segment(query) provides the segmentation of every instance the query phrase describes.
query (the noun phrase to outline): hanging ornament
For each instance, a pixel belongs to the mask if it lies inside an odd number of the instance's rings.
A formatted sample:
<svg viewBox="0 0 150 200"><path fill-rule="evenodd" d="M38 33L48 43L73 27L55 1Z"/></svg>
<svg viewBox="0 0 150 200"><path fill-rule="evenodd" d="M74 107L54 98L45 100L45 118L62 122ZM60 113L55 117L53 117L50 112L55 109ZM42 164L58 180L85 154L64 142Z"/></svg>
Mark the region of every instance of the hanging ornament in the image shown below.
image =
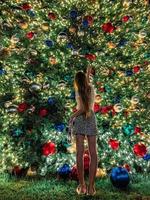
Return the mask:
<svg viewBox="0 0 150 200"><path fill-rule="evenodd" d="M131 99L131 103L134 105L138 104L139 102L139 98L137 96L133 96Z"/></svg>
<svg viewBox="0 0 150 200"><path fill-rule="evenodd" d="M49 63L52 65L58 64L57 63L57 59L53 56L52 55L49 59Z"/></svg>
<svg viewBox="0 0 150 200"><path fill-rule="evenodd" d="M118 140L114 139L109 139L109 142L108 142L112 149L114 150L118 150L119 148L120 142Z"/></svg>
<svg viewBox="0 0 150 200"><path fill-rule="evenodd" d="M25 111L26 109L27 111L28 105L26 102L21 103L19 104L17 110L19 111L17 112L21 112L20 113Z"/></svg>
<svg viewBox="0 0 150 200"><path fill-rule="evenodd" d="M133 71L135 73L139 73L140 71L140 66L134 66Z"/></svg>
<svg viewBox="0 0 150 200"><path fill-rule="evenodd" d="M121 167L116 167L112 168L110 176L110 179L113 185L118 188L126 188L130 181L129 175L127 170L125 168Z"/></svg>
<svg viewBox="0 0 150 200"><path fill-rule="evenodd" d="M62 90L66 89L67 85L67 83L63 80L58 83L58 87L61 91Z"/></svg>
<svg viewBox="0 0 150 200"><path fill-rule="evenodd" d="M128 76L132 76L133 74L133 73L132 69L129 69L125 71L125 75Z"/></svg>
<svg viewBox="0 0 150 200"><path fill-rule="evenodd" d="M85 35L85 34L83 30L79 30L77 33L78 36L81 37Z"/></svg>
<svg viewBox="0 0 150 200"><path fill-rule="evenodd" d="M116 48L116 44L115 44L112 42L108 42L107 44L109 49L110 48L111 49Z"/></svg>
<svg viewBox="0 0 150 200"><path fill-rule="evenodd" d="M102 101L102 97L101 96L97 94L96 96L95 94L95 103L98 104Z"/></svg>
<svg viewBox="0 0 150 200"><path fill-rule="evenodd" d="M130 18L131 17L127 15L122 17L122 22L128 22Z"/></svg>
<svg viewBox="0 0 150 200"><path fill-rule="evenodd" d="M103 31L107 33L113 33L116 28L116 27L113 26L112 23L108 22L109 23L104 23L101 28L102 28Z"/></svg>
<svg viewBox="0 0 150 200"><path fill-rule="evenodd" d="M139 37L143 39L144 38L147 36L146 30L143 29L139 31Z"/></svg>
<svg viewBox="0 0 150 200"><path fill-rule="evenodd" d="M46 142L48 143L44 143L42 147L42 155L46 156L51 155L56 153L56 145L52 142Z"/></svg>
<svg viewBox="0 0 150 200"><path fill-rule="evenodd" d="M39 115L40 117L44 117L48 115L48 110L45 108L41 108L39 111Z"/></svg>
<svg viewBox="0 0 150 200"><path fill-rule="evenodd" d="M92 54L86 54L85 57L87 60L94 61L96 60L96 55Z"/></svg>
<svg viewBox="0 0 150 200"><path fill-rule="evenodd" d="M70 13L70 18L75 19L77 18L78 14L79 13L75 10L71 10Z"/></svg>
<svg viewBox="0 0 150 200"><path fill-rule="evenodd" d="M36 50L32 49L31 50L30 52L31 56L37 56L38 52Z"/></svg>
<svg viewBox="0 0 150 200"><path fill-rule="evenodd" d="M57 19L57 17L55 13L51 12L48 13L48 18L53 21Z"/></svg>
<svg viewBox="0 0 150 200"><path fill-rule="evenodd" d="M32 83L29 88L29 91L34 92L40 91L42 87L42 85L36 83Z"/></svg>
<svg viewBox="0 0 150 200"><path fill-rule="evenodd" d="M16 113L18 112L17 107L17 105L13 105L9 106L6 110L7 112L11 114Z"/></svg>
<svg viewBox="0 0 150 200"><path fill-rule="evenodd" d="M118 103L113 106L113 107L116 113L117 112L118 113L122 111L123 109L123 108L122 104Z"/></svg>
<svg viewBox="0 0 150 200"><path fill-rule="evenodd" d="M31 40L34 38L35 34L32 30L30 33L29 31L26 35L26 39L27 38Z"/></svg>
<svg viewBox="0 0 150 200"><path fill-rule="evenodd" d="M141 143L138 143L134 145L133 150L136 156L141 157L145 156L147 152L147 149L145 145Z"/></svg>
<svg viewBox="0 0 150 200"><path fill-rule="evenodd" d="M74 27L70 27L69 30L70 33L75 33L77 29Z"/></svg>
<svg viewBox="0 0 150 200"><path fill-rule="evenodd" d="M144 160L149 161L150 159L150 154L145 154L143 157Z"/></svg>
<svg viewBox="0 0 150 200"><path fill-rule="evenodd" d="M86 16L85 17L85 18L87 21L90 27L91 26L92 26L94 21L94 17L90 15Z"/></svg>
<svg viewBox="0 0 150 200"><path fill-rule="evenodd" d="M59 124L55 124L54 127L56 130L56 131L60 132L64 132L63 131L65 128L65 124L63 123L57 123Z"/></svg>
<svg viewBox="0 0 150 200"><path fill-rule="evenodd" d="M25 3L21 5L21 9L25 11L27 11L31 9L32 7L29 3Z"/></svg>
<svg viewBox="0 0 150 200"><path fill-rule="evenodd" d="M56 101L54 97L49 97L48 100L48 104L51 106L55 105Z"/></svg>
<svg viewBox="0 0 150 200"><path fill-rule="evenodd" d="M49 24L47 23L43 23L41 26L42 30L47 31L49 30Z"/></svg>
<svg viewBox="0 0 150 200"><path fill-rule="evenodd" d="M138 126L134 128L134 133L136 134L141 133L142 130L140 126L139 128Z"/></svg>
<svg viewBox="0 0 150 200"><path fill-rule="evenodd" d="M94 103L94 112L96 113L100 111L100 105L98 103Z"/></svg>
<svg viewBox="0 0 150 200"><path fill-rule="evenodd" d="M28 28L28 23L24 21L23 21L19 23L19 27L24 30Z"/></svg>
<svg viewBox="0 0 150 200"><path fill-rule="evenodd" d="M124 134L125 132L125 135L129 136L133 134L134 132L134 126L131 124L125 124L124 126L123 124L122 130Z"/></svg>
<svg viewBox="0 0 150 200"><path fill-rule="evenodd" d="M53 47L54 46L54 42L51 40L47 39L46 41L45 39L45 45L49 47Z"/></svg>
<svg viewBox="0 0 150 200"><path fill-rule="evenodd" d="M87 20L85 18L82 22L83 29L84 28L88 28L89 24Z"/></svg>
<svg viewBox="0 0 150 200"><path fill-rule="evenodd" d="M27 11L28 16L33 17L35 17L35 13L34 10L31 9Z"/></svg>
<svg viewBox="0 0 150 200"><path fill-rule="evenodd" d="M68 37L66 33L64 32L60 32L57 38L57 42L59 43L63 43L68 41Z"/></svg>
<svg viewBox="0 0 150 200"><path fill-rule="evenodd" d="M19 38L16 34L12 36L10 40L10 42L14 44L18 43L20 39Z"/></svg>

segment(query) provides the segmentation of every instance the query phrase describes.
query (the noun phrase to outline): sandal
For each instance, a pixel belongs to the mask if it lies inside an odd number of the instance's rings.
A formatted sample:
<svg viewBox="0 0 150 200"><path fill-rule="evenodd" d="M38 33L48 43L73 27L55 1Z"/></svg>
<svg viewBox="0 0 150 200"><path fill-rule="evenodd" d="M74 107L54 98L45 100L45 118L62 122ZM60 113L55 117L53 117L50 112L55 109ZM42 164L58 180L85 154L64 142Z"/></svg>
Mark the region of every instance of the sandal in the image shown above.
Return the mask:
<svg viewBox="0 0 150 200"><path fill-rule="evenodd" d="M89 188L87 191L86 195L93 196L97 193L96 192L94 185L93 188L93 193L91 194L89 194Z"/></svg>
<svg viewBox="0 0 150 200"><path fill-rule="evenodd" d="M76 192L79 194L86 194L86 189L87 191L86 183L84 186L84 192L81 191L81 185L78 185L77 189L76 187Z"/></svg>

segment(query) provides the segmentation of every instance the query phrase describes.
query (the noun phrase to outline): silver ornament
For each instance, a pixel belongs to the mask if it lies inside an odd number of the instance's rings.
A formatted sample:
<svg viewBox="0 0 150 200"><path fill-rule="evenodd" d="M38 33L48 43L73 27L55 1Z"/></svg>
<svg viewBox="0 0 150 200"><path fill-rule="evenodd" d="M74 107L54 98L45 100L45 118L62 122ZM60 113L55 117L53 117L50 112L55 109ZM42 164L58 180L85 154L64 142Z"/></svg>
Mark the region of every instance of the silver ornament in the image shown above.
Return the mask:
<svg viewBox="0 0 150 200"><path fill-rule="evenodd" d="M18 110L17 109L18 106L14 105L12 105L7 108L7 112L11 114L12 113L17 113Z"/></svg>
<svg viewBox="0 0 150 200"><path fill-rule="evenodd" d="M35 83L31 84L31 86L29 88L30 91L33 92L41 90L42 86L40 84Z"/></svg>

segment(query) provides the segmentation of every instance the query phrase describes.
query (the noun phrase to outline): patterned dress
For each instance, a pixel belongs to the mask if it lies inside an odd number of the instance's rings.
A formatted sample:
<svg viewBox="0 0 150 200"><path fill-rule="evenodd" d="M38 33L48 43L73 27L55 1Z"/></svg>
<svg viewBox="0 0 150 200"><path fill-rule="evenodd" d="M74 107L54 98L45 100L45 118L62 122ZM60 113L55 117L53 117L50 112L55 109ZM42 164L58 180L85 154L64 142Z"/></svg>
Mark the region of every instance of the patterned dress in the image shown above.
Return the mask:
<svg viewBox="0 0 150 200"><path fill-rule="evenodd" d="M94 106L95 96L96 94L94 86L91 84L90 83L91 87L91 91L90 104L91 116L86 119L84 115L82 114L76 117L73 123L73 130L72 132L75 136L76 134L93 135L97 135L98 133L96 117L94 111ZM77 104L76 110L77 108L77 110L81 108L83 106L81 105L80 104L79 98L78 100L79 95L78 91L75 91L75 96Z"/></svg>

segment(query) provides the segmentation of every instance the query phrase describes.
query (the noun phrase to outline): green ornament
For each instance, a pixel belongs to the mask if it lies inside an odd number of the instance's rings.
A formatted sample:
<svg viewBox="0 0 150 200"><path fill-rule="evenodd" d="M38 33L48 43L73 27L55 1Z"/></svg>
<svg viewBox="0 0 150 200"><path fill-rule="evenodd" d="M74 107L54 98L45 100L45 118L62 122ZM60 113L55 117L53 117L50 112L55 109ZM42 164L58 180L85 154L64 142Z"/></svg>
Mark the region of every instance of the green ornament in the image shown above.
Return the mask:
<svg viewBox="0 0 150 200"><path fill-rule="evenodd" d="M132 124L125 124L122 128L123 133L128 136L132 135L134 132L134 128Z"/></svg>

